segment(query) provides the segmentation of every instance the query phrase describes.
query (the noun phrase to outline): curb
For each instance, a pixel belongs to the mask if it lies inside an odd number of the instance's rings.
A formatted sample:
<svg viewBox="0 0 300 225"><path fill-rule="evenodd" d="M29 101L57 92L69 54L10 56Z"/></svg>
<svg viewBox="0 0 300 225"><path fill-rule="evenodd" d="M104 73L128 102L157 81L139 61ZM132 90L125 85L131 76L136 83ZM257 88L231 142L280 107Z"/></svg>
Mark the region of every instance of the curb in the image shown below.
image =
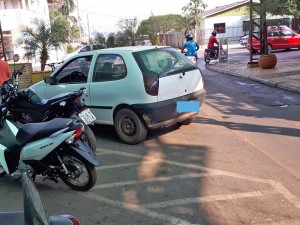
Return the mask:
<svg viewBox="0 0 300 225"><path fill-rule="evenodd" d="M208 66L206 66L205 69L213 71L219 72L230 75L238 77L244 78L257 82L273 87L288 91L293 92L300 94L300 89L296 87L291 86L284 83L277 82L264 79L246 75L232 71L223 69L215 68Z"/></svg>

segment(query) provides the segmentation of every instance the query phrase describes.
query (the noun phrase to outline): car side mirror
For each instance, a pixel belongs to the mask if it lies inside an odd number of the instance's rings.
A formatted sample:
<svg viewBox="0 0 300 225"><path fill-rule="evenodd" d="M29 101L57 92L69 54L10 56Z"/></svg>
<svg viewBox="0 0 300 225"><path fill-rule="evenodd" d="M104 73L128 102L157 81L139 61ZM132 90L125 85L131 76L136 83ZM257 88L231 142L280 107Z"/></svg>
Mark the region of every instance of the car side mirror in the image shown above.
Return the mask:
<svg viewBox="0 0 300 225"><path fill-rule="evenodd" d="M53 85L51 84L53 84L53 80L51 76L44 78L44 82L47 84Z"/></svg>

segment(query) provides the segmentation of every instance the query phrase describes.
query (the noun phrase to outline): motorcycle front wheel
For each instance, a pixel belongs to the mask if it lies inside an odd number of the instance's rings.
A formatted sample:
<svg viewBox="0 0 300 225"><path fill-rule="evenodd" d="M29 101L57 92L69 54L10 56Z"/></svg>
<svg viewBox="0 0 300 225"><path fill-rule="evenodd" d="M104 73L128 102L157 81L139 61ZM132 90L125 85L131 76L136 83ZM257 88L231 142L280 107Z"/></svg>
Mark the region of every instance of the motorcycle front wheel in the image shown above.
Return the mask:
<svg viewBox="0 0 300 225"><path fill-rule="evenodd" d="M62 161L63 161L66 167L69 172L69 176L65 175L61 175L61 178L64 183L73 189L79 191L87 191L91 189L96 183L97 179L97 174L94 166L80 156L74 155L66 155L62 157Z"/></svg>

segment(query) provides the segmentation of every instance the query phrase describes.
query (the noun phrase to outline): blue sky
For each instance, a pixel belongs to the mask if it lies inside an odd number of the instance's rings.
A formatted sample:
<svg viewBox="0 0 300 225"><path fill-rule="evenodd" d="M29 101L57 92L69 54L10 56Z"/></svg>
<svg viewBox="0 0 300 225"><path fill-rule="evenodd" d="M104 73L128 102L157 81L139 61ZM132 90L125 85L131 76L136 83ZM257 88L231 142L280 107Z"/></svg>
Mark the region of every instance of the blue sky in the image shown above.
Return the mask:
<svg viewBox="0 0 300 225"><path fill-rule="evenodd" d="M190 0L110 0L106 1L92 0L78 0L79 10L80 15L82 23L86 29L87 25L87 15L88 13L90 28L90 32L96 31L103 32L114 32L118 30L117 23L120 20L126 18L128 19L136 17L140 21L149 17L153 13L154 15L175 14L182 14L182 7L186 5ZM218 5L224 5L229 3L236 2L232 0L225 0L221 1L217 0L204 0L205 3L208 4L208 8L212 8Z"/></svg>

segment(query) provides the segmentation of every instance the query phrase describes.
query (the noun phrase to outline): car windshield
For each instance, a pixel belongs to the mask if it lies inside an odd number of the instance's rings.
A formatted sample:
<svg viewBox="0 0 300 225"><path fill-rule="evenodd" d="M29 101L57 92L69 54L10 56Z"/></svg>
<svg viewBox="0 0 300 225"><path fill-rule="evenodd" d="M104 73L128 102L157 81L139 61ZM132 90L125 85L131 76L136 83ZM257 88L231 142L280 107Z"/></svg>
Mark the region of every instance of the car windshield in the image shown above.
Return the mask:
<svg viewBox="0 0 300 225"><path fill-rule="evenodd" d="M193 63L177 50L173 48L160 48L158 49L154 49L136 52L132 53L137 62L143 74L151 75L156 76L166 76L182 72L193 70L197 68Z"/></svg>

